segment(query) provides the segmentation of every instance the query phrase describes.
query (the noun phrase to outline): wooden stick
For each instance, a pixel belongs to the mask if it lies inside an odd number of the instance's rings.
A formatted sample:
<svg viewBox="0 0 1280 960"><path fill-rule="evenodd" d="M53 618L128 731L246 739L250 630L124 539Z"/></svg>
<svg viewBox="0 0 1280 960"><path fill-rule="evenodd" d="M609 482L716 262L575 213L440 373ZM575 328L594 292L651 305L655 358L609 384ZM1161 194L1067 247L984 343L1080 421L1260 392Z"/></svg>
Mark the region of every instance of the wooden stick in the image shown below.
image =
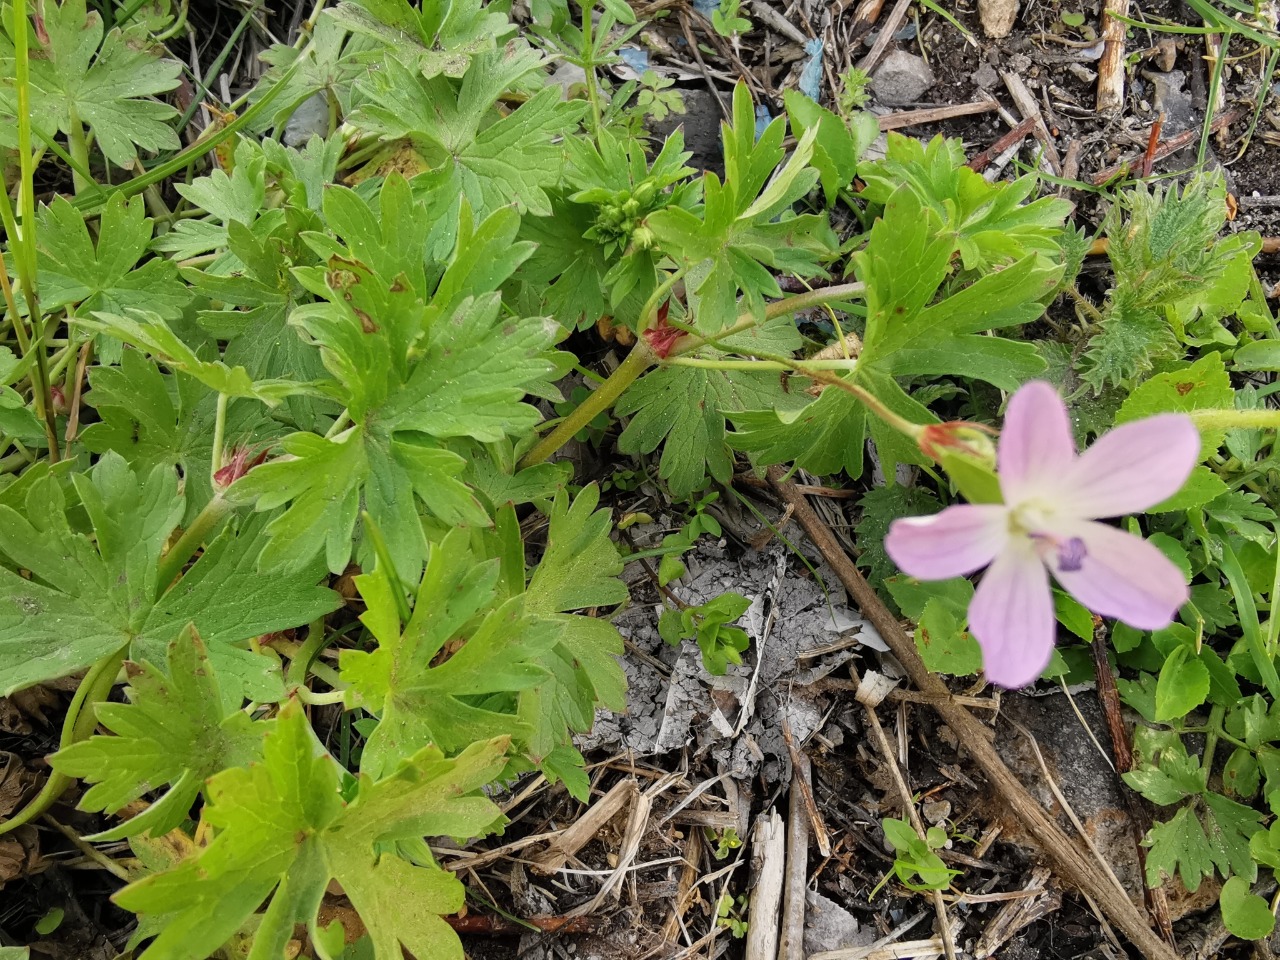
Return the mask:
<svg viewBox="0 0 1280 960"><path fill-rule="evenodd" d="M1103 38L1103 50L1099 63L1096 108L1099 113L1112 113L1121 109L1125 100L1125 35L1126 23L1119 18L1128 16L1131 0L1106 0L1100 22L1100 31Z"/></svg>
<svg viewBox="0 0 1280 960"><path fill-rule="evenodd" d="M827 525L818 516L803 496L785 481L782 469L771 467L767 475L774 490L784 502L794 504L795 517L850 594L852 600L880 634L917 688L939 699L932 705L985 774L990 786L1007 803L1029 834L1034 837L1065 878L1094 899L1110 920L1119 928L1148 960L1178 960L1177 956L1149 927L1141 911L1126 897L1120 896L1103 870L1076 847L1029 793L1024 785L1012 774L986 736L988 730L964 708L950 702L950 691L923 663L913 641L846 554Z"/></svg>
<svg viewBox="0 0 1280 960"><path fill-rule="evenodd" d="M912 126L937 122L948 119L993 111L998 108L998 103L992 99L981 101L916 109L891 113L877 118L879 128L882 132Z"/></svg>
<svg viewBox="0 0 1280 960"><path fill-rule="evenodd" d="M785 830L782 819L776 811L772 809L758 817L751 836L754 887L751 898L744 960L776 960L779 940L779 912L784 884L786 852Z"/></svg>
<svg viewBox="0 0 1280 960"><path fill-rule="evenodd" d="M813 796L808 777L804 776L798 783L792 784L799 790L802 802L810 823L819 854L825 858L830 857L831 851L829 835ZM799 750L794 742L789 723L784 715L782 719L782 732L793 766L807 771L809 767L808 758Z"/></svg>
<svg viewBox="0 0 1280 960"><path fill-rule="evenodd" d="M808 758L797 752L792 753L792 775L789 803L786 842L786 868L782 907L781 934L777 960L805 960L803 943L806 906L805 899L807 879L810 813L806 809L804 790L809 790L808 781L810 774Z"/></svg>

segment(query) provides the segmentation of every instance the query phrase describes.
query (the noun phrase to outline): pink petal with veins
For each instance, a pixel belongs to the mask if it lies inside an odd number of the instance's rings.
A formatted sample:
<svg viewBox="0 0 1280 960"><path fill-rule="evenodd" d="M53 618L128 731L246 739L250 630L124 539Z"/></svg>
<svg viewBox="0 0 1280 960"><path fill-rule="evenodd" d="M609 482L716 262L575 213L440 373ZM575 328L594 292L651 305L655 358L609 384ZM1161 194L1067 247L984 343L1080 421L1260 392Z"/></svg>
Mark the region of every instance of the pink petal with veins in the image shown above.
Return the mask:
<svg viewBox="0 0 1280 960"><path fill-rule="evenodd" d="M1024 686L1036 680L1050 660L1056 635L1056 621L1047 571L1028 540L1012 539L983 576L969 607L969 627L982 649L985 675L993 683L1010 689Z"/></svg>
<svg viewBox="0 0 1280 960"><path fill-rule="evenodd" d="M1061 477L1075 460L1075 447L1066 406L1054 387L1041 381L1033 381L1020 388L1010 399L998 446L998 470L1005 503L1015 504L1029 495L1053 497L1060 488Z"/></svg>
<svg viewBox="0 0 1280 960"><path fill-rule="evenodd" d="M1143 511L1177 493L1200 458L1201 436L1189 417L1179 414L1162 414L1113 428L1086 450L1066 472L1059 488L1065 491L1058 504L1064 513L1091 519L1113 517Z"/></svg>
<svg viewBox="0 0 1280 960"><path fill-rule="evenodd" d="M924 580L946 579L971 573L989 564L1003 548L1008 538L1007 511L1002 505L961 504L949 507L935 515L900 519L893 522L885 541L886 552L898 567L909 576Z"/></svg>
<svg viewBox="0 0 1280 960"><path fill-rule="evenodd" d="M1053 566L1054 575L1061 585L1086 607L1102 616L1115 618L1139 630L1155 630L1168 626L1190 595L1182 571L1155 546L1120 529L1092 521L1075 521L1056 524L1053 533L1060 537L1078 537L1084 544L1084 554L1076 570L1061 570Z"/></svg>

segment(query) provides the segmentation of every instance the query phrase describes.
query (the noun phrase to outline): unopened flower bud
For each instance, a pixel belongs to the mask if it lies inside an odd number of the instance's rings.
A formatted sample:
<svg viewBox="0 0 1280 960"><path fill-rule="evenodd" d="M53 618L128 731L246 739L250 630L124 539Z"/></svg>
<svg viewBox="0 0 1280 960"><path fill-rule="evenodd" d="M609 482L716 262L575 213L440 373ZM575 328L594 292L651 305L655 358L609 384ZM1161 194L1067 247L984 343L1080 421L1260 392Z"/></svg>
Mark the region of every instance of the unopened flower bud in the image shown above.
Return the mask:
<svg viewBox="0 0 1280 960"><path fill-rule="evenodd" d="M224 465L215 472L213 478L216 489L220 491L229 487L253 468L265 461L268 451L265 449L251 459L251 451L245 447L238 447Z"/></svg>
<svg viewBox="0 0 1280 960"><path fill-rule="evenodd" d="M994 470L996 459L996 449L992 437L993 431L988 427L963 421L924 425L918 440L920 450L935 460L939 460L943 451L960 454Z"/></svg>

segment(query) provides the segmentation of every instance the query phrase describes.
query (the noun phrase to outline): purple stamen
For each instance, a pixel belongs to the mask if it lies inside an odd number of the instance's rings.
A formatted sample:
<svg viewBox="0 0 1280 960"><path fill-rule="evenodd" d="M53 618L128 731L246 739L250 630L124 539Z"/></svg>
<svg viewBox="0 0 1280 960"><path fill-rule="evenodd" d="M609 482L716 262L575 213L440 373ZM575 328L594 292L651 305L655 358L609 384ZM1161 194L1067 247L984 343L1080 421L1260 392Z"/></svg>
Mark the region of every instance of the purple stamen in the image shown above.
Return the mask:
<svg viewBox="0 0 1280 960"><path fill-rule="evenodd" d="M1087 553L1083 540L1078 537L1072 537L1059 544L1058 552L1059 568L1062 572L1077 572L1081 569L1083 561Z"/></svg>

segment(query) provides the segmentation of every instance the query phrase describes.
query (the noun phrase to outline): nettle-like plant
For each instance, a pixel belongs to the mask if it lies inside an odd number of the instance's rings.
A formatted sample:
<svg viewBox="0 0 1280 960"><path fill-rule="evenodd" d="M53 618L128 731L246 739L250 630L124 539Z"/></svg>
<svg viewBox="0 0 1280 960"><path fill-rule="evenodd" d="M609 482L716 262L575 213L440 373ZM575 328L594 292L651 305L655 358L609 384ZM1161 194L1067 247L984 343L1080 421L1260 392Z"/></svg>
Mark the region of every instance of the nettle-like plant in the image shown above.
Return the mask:
<svg viewBox="0 0 1280 960"><path fill-rule="evenodd" d="M296 46L270 50L266 77L219 129L128 179L143 154L177 150L180 117L157 97L175 86L180 67L150 41L161 22L104 24L78 0L31 10L19 0L0 6L0 149L16 151L15 204L0 190L6 245L0 288L15 350L0 346L0 694L80 674L46 788L0 832L32 820L81 780L80 808L104 816L99 840L130 839L142 866L115 900L141 917L132 947L148 960L213 956L280 957L301 924L317 957L346 956L346 932L319 922L324 898L339 887L359 915L378 960L462 955L443 916L461 908L463 885L432 857L428 836L484 837L504 822L485 791L533 769L585 800L590 786L572 739L601 710L625 707L620 638L607 616L628 600L609 512L554 454L589 425L697 515L686 530L707 530L707 486L731 482L736 456L860 479L871 448L889 482L864 498L859 557L912 619L929 665L1013 685L1078 669L1077 649L1051 655L1057 623L1088 640L1094 612L1121 620L1111 635L1126 699L1149 720L1129 782L1158 804L1187 803L1150 834L1149 880L1229 876L1223 914L1242 936L1266 932L1248 881L1280 857L1253 796L1280 810L1274 616L1276 454L1265 390L1233 390L1228 371L1280 369L1275 324L1250 265L1255 237L1219 240L1221 189L1204 179L1180 194L1131 193L1105 223L1117 283L1099 311L1072 286L1086 246L1059 199L1033 199L1035 179L993 185L964 166L959 143L890 137L884 158L864 161L875 120L839 117L796 93L760 135L745 85L723 130L723 176L695 173L678 134L654 151L634 136L644 104L597 73L636 26L617 0L571 24L563 4L538 5L537 47L479 0L348 0L321 14ZM604 317L638 337L622 363L558 421L543 422L576 358L563 344ZM743 599L731 595L662 618L668 640L697 639L709 669L723 671L744 652ZM301 102L327 105L328 131L295 148L275 139ZM1081 305L1063 343L1028 339L1061 291ZM355 742L334 756L307 720L310 707L340 710ZM1059 395L1075 365L1088 388L1070 399L1079 437L1117 427L1078 459ZM74 194L36 205L36 169L70 168ZM550 49L583 68L587 81L570 92L550 83ZM794 318L821 307L835 324L828 343L805 339ZM1014 393L997 461L985 431L1000 393ZM694 533L658 548L669 581ZM934 490L893 483L900 464L919 466ZM859 226L839 237L828 214L839 203ZM1124 533L1095 520L1145 510ZM962 576L992 563L977 592ZM784 298L780 275L811 288ZM1182 736L1209 734L1199 759ZM1214 749L1235 747L1220 773Z"/></svg>

